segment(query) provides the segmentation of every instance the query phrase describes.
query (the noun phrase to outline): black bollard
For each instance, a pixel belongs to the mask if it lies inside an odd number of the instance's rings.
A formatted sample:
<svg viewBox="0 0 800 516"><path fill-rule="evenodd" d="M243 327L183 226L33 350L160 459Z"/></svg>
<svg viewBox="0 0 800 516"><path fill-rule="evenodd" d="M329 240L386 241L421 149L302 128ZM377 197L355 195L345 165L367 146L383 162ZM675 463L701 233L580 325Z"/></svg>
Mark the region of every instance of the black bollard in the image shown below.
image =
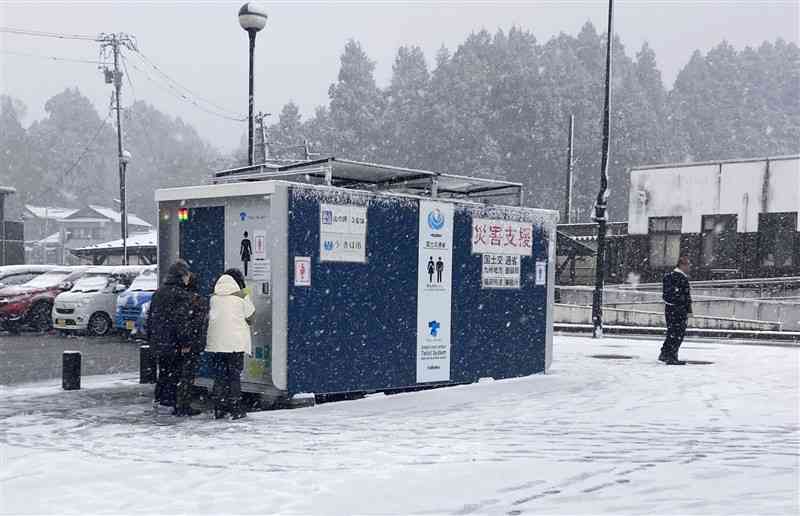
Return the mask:
<svg viewBox="0 0 800 516"><path fill-rule="evenodd" d="M156 383L156 356L154 350L148 345L142 345L140 348L140 384L152 384Z"/></svg>
<svg viewBox="0 0 800 516"><path fill-rule="evenodd" d="M81 377L81 365L82 357L80 351L64 351L62 357L62 390L78 390L82 387L80 385Z"/></svg>

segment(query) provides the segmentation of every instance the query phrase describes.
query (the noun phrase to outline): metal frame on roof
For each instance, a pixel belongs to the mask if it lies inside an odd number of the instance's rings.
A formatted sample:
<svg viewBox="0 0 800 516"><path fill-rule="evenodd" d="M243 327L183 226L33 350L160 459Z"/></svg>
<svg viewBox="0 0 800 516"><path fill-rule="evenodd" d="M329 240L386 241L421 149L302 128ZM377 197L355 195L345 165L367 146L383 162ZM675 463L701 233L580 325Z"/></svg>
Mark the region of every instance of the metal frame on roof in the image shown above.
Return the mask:
<svg viewBox="0 0 800 516"><path fill-rule="evenodd" d="M298 181L344 188L359 188L369 190L388 190L430 195L432 197L460 197L486 199L494 197L514 196L518 205L522 206L523 198L522 184L494 179L488 179L441 173L416 169L329 157L327 158L283 164L270 163L224 170L214 174L210 180L214 184L249 181L282 180Z"/></svg>

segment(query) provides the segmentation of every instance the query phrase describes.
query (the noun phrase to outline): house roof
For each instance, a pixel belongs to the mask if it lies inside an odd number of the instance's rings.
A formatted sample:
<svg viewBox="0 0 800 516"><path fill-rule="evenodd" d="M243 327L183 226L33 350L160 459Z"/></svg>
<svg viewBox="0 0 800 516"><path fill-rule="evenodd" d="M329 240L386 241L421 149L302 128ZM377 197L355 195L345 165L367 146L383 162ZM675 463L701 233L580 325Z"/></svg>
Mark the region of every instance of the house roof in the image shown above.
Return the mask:
<svg viewBox="0 0 800 516"><path fill-rule="evenodd" d="M61 244L61 236L60 232L56 232L42 239L36 241L30 242L26 242L29 244L38 246L42 246L56 244Z"/></svg>
<svg viewBox="0 0 800 516"><path fill-rule="evenodd" d="M121 213L113 208L105 207L97 205L91 205L88 207L100 214L104 217L118 223L121 221ZM127 216L129 225L148 227L152 227L153 226L136 215L129 212Z"/></svg>
<svg viewBox="0 0 800 516"><path fill-rule="evenodd" d="M155 249L157 245L158 236L155 230L145 232L130 234L127 239L127 246L129 250L142 249L150 248ZM122 250L122 239L117 239L112 241L96 244L69 250L74 254L91 254L98 251Z"/></svg>
<svg viewBox="0 0 800 516"><path fill-rule="evenodd" d="M60 207L54 207L50 206L48 207L26 204L24 209L28 212L35 218L53 220L58 220L63 219L77 212L79 210Z"/></svg>

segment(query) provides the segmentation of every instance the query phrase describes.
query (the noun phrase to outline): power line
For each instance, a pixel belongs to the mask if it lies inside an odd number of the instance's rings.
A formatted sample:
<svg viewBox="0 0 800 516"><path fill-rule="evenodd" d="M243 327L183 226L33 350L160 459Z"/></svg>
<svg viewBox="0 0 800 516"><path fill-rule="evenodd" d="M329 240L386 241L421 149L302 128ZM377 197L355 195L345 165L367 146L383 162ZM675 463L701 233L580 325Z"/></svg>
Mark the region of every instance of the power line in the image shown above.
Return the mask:
<svg viewBox="0 0 800 516"><path fill-rule="evenodd" d="M37 37L45 37L59 39L70 39L74 40L97 41L96 37L88 35L59 33L54 32L40 31L28 29L22 29L7 27L0 27L0 32L10 34Z"/></svg>
<svg viewBox="0 0 800 516"><path fill-rule="evenodd" d="M201 104L189 95L187 91L181 91L174 84L154 78L151 74L134 63L130 62L131 67L142 74L146 79L159 87L167 93L194 106L205 113L225 119L238 122L243 122L248 119L245 117L235 117L228 114L211 109Z"/></svg>
<svg viewBox="0 0 800 516"><path fill-rule="evenodd" d="M105 118L101 122L91 139L76 160L62 175L59 180L59 182L61 181L71 174L91 149L91 147L97 139L105 127L107 122L111 115L112 111L109 110Z"/></svg>
<svg viewBox="0 0 800 516"><path fill-rule="evenodd" d="M142 61L148 65L166 81L174 90L182 90L181 95L187 97L192 97L198 101L205 103L213 107L220 114L224 115L226 118L237 121L246 121L247 117L242 117L230 116L234 113L226 108L216 103L197 94L173 78L146 56L138 49L134 51Z"/></svg>
<svg viewBox="0 0 800 516"><path fill-rule="evenodd" d="M60 187L63 182L77 167L92 149L91 148L105 127L107 122L111 115L112 110L110 107L108 112L87 144L74 162L60 174L54 184L46 187L42 193L54 190L56 187Z"/></svg>
<svg viewBox="0 0 800 516"><path fill-rule="evenodd" d="M100 61L83 59L68 58L55 56L45 55L23 52L12 51L1 49L0 53L5 54L23 57L31 57L62 62L81 63L100 65L104 63Z"/></svg>

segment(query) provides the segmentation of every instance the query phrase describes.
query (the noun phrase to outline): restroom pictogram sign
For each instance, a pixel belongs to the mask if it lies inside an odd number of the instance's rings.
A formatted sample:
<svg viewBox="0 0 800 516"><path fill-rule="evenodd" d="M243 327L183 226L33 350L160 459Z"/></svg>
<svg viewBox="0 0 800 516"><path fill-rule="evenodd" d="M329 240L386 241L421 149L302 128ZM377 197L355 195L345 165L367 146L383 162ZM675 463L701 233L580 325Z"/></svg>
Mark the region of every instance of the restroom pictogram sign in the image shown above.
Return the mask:
<svg viewBox="0 0 800 516"><path fill-rule="evenodd" d="M300 286L311 287L311 257L295 257L294 262L294 286Z"/></svg>

